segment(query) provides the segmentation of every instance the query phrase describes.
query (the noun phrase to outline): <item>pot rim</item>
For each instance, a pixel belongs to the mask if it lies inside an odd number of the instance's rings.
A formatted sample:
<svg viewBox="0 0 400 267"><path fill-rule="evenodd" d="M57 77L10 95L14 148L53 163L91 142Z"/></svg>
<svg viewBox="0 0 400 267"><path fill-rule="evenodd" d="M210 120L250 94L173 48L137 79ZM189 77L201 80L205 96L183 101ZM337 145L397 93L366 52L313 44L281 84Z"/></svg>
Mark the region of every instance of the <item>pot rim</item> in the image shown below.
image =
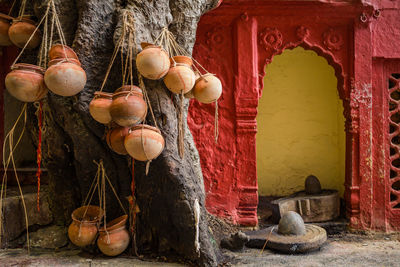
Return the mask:
<svg viewBox="0 0 400 267"><path fill-rule="evenodd" d="M14 18L6 14L2 13L0 13L0 18L6 20L10 21L10 22L14 20Z"/></svg>
<svg viewBox="0 0 400 267"><path fill-rule="evenodd" d="M142 129L146 129L154 131L160 134L161 136L161 132L158 128L145 124L139 124L141 125L136 125L132 127L131 126L131 131L139 130Z"/></svg>
<svg viewBox="0 0 400 267"><path fill-rule="evenodd" d="M50 60L48 63L48 67L50 67L58 64L69 63L74 64L80 67L81 67L81 64L79 60L71 58L57 58Z"/></svg>
<svg viewBox="0 0 400 267"><path fill-rule="evenodd" d="M85 205L87 206L82 206L74 210L71 215L73 221L83 224L97 224L101 219L104 215L104 211L98 206L92 205ZM82 218L78 219L78 212L86 209L87 207L87 211L86 215L87 215L90 209L98 210L98 215L97 213L98 218L94 220L83 220Z"/></svg>
<svg viewBox="0 0 400 267"><path fill-rule="evenodd" d="M25 63L15 63L11 68L11 70L21 69L25 71L29 71L37 73L44 75L45 71L45 69L39 66L31 64Z"/></svg>
<svg viewBox="0 0 400 267"><path fill-rule="evenodd" d="M121 228L125 228L127 219L128 219L128 215L125 214L107 223L106 226L102 226L99 230L99 232L110 232L116 230L120 230Z"/></svg>
<svg viewBox="0 0 400 267"><path fill-rule="evenodd" d="M135 92L138 92L142 93L142 89L139 87L135 85L124 85L120 87L113 93L126 92L130 92L131 90L130 88L133 87L135 90L132 90L133 92L137 91ZM124 88L129 88L125 90Z"/></svg>
<svg viewBox="0 0 400 267"><path fill-rule="evenodd" d="M163 49L160 45L152 44L154 43L145 42L141 42L140 44L143 50L149 48L159 48Z"/></svg>
<svg viewBox="0 0 400 267"><path fill-rule="evenodd" d="M95 91L94 94L94 98L92 99L99 98L106 98L111 100L112 98L112 93L105 92L99 91Z"/></svg>
<svg viewBox="0 0 400 267"><path fill-rule="evenodd" d="M205 77L212 76L216 77L216 75L208 72L208 73L205 74L200 76L201 77L197 78L195 84L196 84L201 80L205 78Z"/></svg>
<svg viewBox="0 0 400 267"><path fill-rule="evenodd" d="M184 64L190 66L194 65L193 64L193 62L192 58L191 58L187 56L182 55L179 55L172 57L170 60L172 66L175 64L173 63Z"/></svg>
<svg viewBox="0 0 400 267"><path fill-rule="evenodd" d="M37 26L37 23L33 20L30 19L23 16L20 16L16 18L13 18L12 22L15 23L21 22L25 22L31 24L35 26ZM37 32L40 32L40 29L38 29Z"/></svg>
<svg viewBox="0 0 400 267"><path fill-rule="evenodd" d="M68 57L69 60L69 58L80 60L79 59L77 55L74 50L70 47L66 45L60 44L54 44L51 48L49 52L49 56L50 60L61 58L67 58L67 57L61 57L55 58L52 54L56 53L53 51L55 50L59 47L62 47L59 49L63 50L65 47L66 52L71 52L72 56L73 57Z"/></svg>
<svg viewBox="0 0 400 267"><path fill-rule="evenodd" d="M118 92L113 94L112 98L113 100L119 98L117 97L127 96L129 94L133 96L133 95L142 97L143 99L143 94L135 91L121 91L123 92Z"/></svg>

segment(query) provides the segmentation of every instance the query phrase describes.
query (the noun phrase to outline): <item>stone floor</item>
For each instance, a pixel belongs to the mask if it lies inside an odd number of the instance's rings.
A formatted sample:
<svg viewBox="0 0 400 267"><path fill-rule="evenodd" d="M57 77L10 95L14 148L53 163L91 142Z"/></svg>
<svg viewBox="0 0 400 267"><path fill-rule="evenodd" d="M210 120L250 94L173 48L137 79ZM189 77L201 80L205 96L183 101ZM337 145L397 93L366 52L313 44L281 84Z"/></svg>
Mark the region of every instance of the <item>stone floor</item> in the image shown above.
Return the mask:
<svg viewBox="0 0 400 267"><path fill-rule="evenodd" d="M318 251L303 255L282 255L266 250L261 253L256 249L245 249L241 252L232 252L224 250L227 259L223 266L331 266L346 266L350 267L365 266L400 266L400 243L397 235L376 237L352 235L338 236L330 237L327 243ZM4 267L13 266L38 266L42 267L51 266L79 266L83 267L104 266L110 266L114 267L121 266L185 266L184 264L172 263L166 263L164 258L158 259L161 261L140 260L136 258L120 257L114 258L94 257L87 254L83 254L76 250L65 250L56 252L48 250L32 250L31 256L27 256L25 251L21 249L0 251L0 266Z"/></svg>

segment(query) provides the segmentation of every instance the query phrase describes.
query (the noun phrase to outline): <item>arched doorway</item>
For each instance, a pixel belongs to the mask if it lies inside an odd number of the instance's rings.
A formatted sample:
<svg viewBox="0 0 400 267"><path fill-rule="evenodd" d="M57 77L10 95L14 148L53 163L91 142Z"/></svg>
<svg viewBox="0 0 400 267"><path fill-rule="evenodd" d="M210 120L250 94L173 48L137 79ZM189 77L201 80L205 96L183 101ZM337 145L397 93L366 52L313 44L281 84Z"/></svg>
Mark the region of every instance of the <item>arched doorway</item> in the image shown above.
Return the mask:
<svg viewBox="0 0 400 267"><path fill-rule="evenodd" d="M264 196L285 196L304 189L304 178L312 173L320 179L323 188L337 189L343 198L345 175L345 138L343 108L337 89L337 81L334 70L323 57L319 56L313 51L298 47L291 50L287 49L280 55L274 57L271 64L267 65L263 91L258 107L256 144L257 152L257 171L259 195Z"/></svg>

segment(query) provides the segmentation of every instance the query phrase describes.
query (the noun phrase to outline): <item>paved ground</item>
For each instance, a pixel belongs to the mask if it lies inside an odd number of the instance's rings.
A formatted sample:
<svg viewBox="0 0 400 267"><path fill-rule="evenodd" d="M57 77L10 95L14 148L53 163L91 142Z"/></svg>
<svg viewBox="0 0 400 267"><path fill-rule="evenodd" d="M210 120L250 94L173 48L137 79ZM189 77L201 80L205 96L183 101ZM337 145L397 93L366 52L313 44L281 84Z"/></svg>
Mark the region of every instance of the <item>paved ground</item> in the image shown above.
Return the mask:
<svg viewBox="0 0 400 267"><path fill-rule="evenodd" d="M344 266L348 267L367 266L400 266L400 243L396 236L375 238L354 236L346 236L342 237L331 237L325 246L318 251L305 255L282 255L266 250L260 254L260 250L252 249L246 249L242 252L236 253L224 251L225 254L229 259L224 266L335 266ZM73 250L54 252L42 250L33 250L31 256L27 256L24 250L20 249L14 250L6 250L0 251L0 267L17 266L38 266L43 267L52 266L75 266L84 267L107 266L117 267L122 266L185 266L180 264L142 260L124 257L112 258L92 257L88 254L79 253L79 251Z"/></svg>

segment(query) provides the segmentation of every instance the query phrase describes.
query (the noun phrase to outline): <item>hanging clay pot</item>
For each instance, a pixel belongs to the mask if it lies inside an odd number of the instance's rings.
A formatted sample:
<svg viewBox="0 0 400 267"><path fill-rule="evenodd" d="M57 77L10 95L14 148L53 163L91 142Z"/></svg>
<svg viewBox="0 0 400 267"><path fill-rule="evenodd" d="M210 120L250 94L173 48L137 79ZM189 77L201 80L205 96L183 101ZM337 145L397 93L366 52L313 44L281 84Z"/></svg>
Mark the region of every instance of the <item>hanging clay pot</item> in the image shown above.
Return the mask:
<svg viewBox="0 0 400 267"><path fill-rule="evenodd" d="M110 113L113 120L119 125L125 127L129 127L141 122L145 118L147 111L147 105L143 98L140 88L131 85L132 91L123 91L120 87L121 91L113 94L113 99L112 103L110 107Z"/></svg>
<svg viewBox="0 0 400 267"><path fill-rule="evenodd" d="M11 72L6 75L5 81L5 85L9 93L14 97L23 102L34 102L43 98L47 94L48 90L45 85L43 77L44 69L38 66L29 64L20 63L14 65Z"/></svg>
<svg viewBox="0 0 400 267"><path fill-rule="evenodd" d="M116 153L122 155L127 155L128 153L125 148L124 141L125 137L129 134L129 127L117 127L109 130L108 130L106 138L107 143L111 150L112 150Z"/></svg>
<svg viewBox="0 0 400 267"><path fill-rule="evenodd" d="M124 141L125 147L131 157L132 157L136 160L143 161L153 160L160 155L164 148L165 142L160 130L154 127L147 125L139 125L132 128L130 133L126 136Z"/></svg>
<svg viewBox="0 0 400 267"><path fill-rule="evenodd" d="M86 74L84 70L80 67L80 63L75 59L54 59L49 62L49 66L44 76L44 80L48 88L54 93L61 96L71 96L75 95L84 89L86 82Z"/></svg>
<svg viewBox="0 0 400 267"><path fill-rule="evenodd" d="M12 44L12 43L9 37L8 32L9 29L13 18L7 15L0 13L0 46L8 46Z"/></svg>
<svg viewBox="0 0 400 267"><path fill-rule="evenodd" d="M185 93L184 96L186 98L191 99L195 98L193 92L194 88L192 88L189 92ZM197 70L195 73L195 79L196 81L200 78L200 74Z"/></svg>
<svg viewBox="0 0 400 267"><path fill-rule="evenodd" d="M72 222L68 229L68 235L71 242L77 246L82 247L87 246L93 243L96 237L98 231L97 226L104 214L103 210L97 206L84 206L74 210L71 216L73 221Z"/></svg>
<svg viewBox="0 0 400 267"><path fill-rule="evenodd" d="M141 75L148 79L155 80L160 79L166 75L170 67L170 62L168 54L159 46L154 45L149 43L141 43L143 50L137 55L136 64L137 68Z"/></svg>
<svg viewBox="0 0 400 267"><path fill-rule="evenodd" d="M112 95L111 93L101 92L98 91L94 93L94 97L90 103L89 107L89 111L91 115L96 121L101 123L103 124L107 124L111 122L112 120L109 109L111 105L112 101Z"/></svg>
<svg viewBox="0 0 400 267"><path fill-rule="evenodd" d="M35 22L29 19L22 17L20 17L13 20L12 24L9 29L8 34L10 39L13 44L22 49L28 41L30 39L36 28ZM28 49L33 49L37 47L41 43L41 39L42 39L40 30L38 29L26 47Z"/></svg>
<svg viewBox="0 0 400 267"><path fill-rule="evenodd" d="M65 45L60 44L56 44L52 46L49 52L49 59L51 60L61 58L75 59L79 61L79 59L73 49Z"/></svg>
<svg viewBox="0 0 400 267"><path fill-rule="evenodd" d="M97 241L97 245L102 253L108 256L117 256L125 251L129 244L130 238L129 233L126 228L126 223L128 216L124 215L120 217L108 223L107 223L106 227L102 227L99 231L99 237Z"/></svg>
<svg viewBox="0 0 400 267"><path fill-rule="evenodd" d="M196 77L195 79L195 74L191 68L192 63L192 59L186 56L175 56L171 61L171 67L167 74L164 78L164 82L167 88L174 93L181 93L182 90L185 93L189 92L193 87L195 83Z"/></svg>
<svg viewBox="0 0 400 267"><path fill-rule="evenodd" d="M222 83L215 75L208 73L197 79L196 83L192 91L194 96L199 102L204 103L210 103L214 102L219 99L222 93Z"/></svg>

